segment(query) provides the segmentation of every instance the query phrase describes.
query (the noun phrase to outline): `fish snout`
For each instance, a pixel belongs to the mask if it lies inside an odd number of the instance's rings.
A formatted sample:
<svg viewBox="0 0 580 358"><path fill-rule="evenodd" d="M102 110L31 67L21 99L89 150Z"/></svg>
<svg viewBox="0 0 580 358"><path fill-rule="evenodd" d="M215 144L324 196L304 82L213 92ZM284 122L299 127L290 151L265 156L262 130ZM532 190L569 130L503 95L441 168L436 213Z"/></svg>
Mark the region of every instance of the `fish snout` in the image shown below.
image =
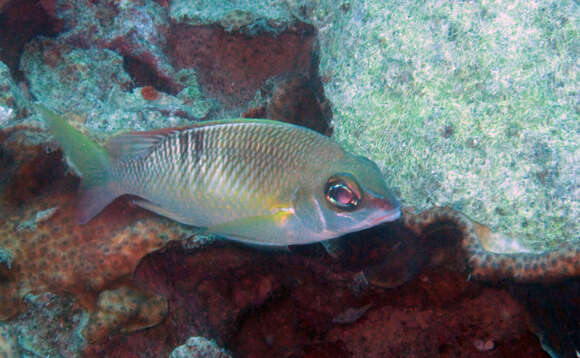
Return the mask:
<svg viewBox="0 0 580 358"><path fill-rule="evenodd" d="M396 220L401 216L401 204L396 198L392 197L382 198L376 197L372 197L369 201L369 207L377 211L378 216L373 221L373 225L377 225L384 222L388 222Z"/></svg>

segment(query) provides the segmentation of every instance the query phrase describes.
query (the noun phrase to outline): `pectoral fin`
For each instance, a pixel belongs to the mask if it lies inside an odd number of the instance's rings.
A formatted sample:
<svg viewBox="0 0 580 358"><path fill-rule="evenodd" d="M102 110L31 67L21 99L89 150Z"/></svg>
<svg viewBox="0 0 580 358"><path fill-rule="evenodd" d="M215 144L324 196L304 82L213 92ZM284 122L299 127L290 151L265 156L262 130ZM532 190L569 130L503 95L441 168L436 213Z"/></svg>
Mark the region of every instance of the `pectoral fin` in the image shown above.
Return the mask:
<svg viewBox="0 0 580 358"><path fill-rule="evenodd" d="M292 210L282 209L271 215L259 216L252 217L234 220L208 228L208 232L235 240L266 245L280 246L287 245L285 238L281 234L293 214Z"/></svg>
<svg viewBox="0 0 580 358"><path fill-rule="evenodd" d="M309 194L304 192L297 188L294 194L293 206L295 209L296 215L299 219L304 227L308 228L312 233L320 233L325 229L324 224L327 220L323 216L323 212L318 202L313 198L309 197Z"/></svg>

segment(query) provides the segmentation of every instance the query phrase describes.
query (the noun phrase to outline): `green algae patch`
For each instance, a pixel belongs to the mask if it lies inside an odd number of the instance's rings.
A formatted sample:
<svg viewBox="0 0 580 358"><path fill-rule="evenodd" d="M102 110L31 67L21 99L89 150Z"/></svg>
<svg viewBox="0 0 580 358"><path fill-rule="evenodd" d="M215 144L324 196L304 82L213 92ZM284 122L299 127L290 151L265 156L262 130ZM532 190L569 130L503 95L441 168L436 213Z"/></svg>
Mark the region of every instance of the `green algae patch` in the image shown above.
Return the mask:
<svg viewBox="0 0 580 358"><path fill-rule="evenodd" d="M320 6L312 19L321 29L321 73L330 79L325 88L334 105L337 140L376 161L384 171L390 185L397 188L404 204L421 210L437 205L449 205L498 231L523 238L525 246L539 248L578 238L580 209L578 185L580 154L580 106L578 100L580 81L578 58L580 46L580 9L573 1L556 2L530 1L444 3L432 1L419 5L412 2L397 3L374 1L363 4L350 3L348 7Z"/></svg>

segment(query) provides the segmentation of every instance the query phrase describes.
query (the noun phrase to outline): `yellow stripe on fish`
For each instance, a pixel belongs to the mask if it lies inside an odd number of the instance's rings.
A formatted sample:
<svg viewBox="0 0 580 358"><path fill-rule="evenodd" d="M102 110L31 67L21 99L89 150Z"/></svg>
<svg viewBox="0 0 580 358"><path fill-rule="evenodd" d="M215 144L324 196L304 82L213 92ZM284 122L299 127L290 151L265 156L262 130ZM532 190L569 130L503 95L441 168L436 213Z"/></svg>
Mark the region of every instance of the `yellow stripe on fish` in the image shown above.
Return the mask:
<svg viewBox="0 0 580 358"><path fill-rule="evenodd" d="M42 105L37 105L46 119L54 136L70 160L82 174L80 216L81 223L88 222L119 195L129 194L143 198L137 204L147 209L185 224L204 228L226 238L259 244L272 245L304 244L328 239L396 219L400 216L400 205L388 189L379 168L368 159L350 154L329 138L304 127L267 120L241 119L205 122L186 128L172 128L146 132L122 134L111 138L104 149L92 142L59 116Z"/></svg>

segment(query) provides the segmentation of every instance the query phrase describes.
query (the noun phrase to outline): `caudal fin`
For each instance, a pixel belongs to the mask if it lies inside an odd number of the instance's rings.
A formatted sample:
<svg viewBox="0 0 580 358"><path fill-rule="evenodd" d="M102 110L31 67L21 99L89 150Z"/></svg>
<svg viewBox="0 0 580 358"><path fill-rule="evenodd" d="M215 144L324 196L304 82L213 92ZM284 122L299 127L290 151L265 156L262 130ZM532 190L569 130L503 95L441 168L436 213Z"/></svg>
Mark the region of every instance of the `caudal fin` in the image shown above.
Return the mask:
<svg viewBox="0 0 580 358"><path fill-rule="evenodd" d="M51 133L62 148L67 158L80 173L82 177L78 218L81 224L87 223L111 202L120 195L111 178L111 162L106 151L65 121L62 117L41 104L37 103L36 107L46 120Z"/></svg>

